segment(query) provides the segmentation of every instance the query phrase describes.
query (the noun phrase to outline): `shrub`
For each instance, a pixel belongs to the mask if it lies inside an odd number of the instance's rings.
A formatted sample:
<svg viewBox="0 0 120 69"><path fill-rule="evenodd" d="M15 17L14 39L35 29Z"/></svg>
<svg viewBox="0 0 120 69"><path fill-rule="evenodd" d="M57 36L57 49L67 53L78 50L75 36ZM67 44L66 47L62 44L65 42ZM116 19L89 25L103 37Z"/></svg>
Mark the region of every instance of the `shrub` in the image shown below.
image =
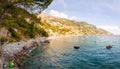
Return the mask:
<svg viewBox="0 0 120 69"><path fill-rule="evenodd" d="M29 38L34 38L38 35L41 36L46 36L47 37L48 36L47 32L43 29L34 25L34 23L33 23L29 25L26 30L25 34L29 36L31 37Z"/></svg>
<svg viewBox="0 0 120 69"><path fill-rule="evenodd" d="M11 36L17 40L18 42L20 39L20 38L18 34L14 29L10 27L9 29L8 27L9 32L11 32Z"/></svg>
<svg viewBox="0 0 120 69"><path fill-rule="evenodd" d="M8 41L8 39L4 37L1 37L0 39L0 43L3 44L3 43Z"/></svg>

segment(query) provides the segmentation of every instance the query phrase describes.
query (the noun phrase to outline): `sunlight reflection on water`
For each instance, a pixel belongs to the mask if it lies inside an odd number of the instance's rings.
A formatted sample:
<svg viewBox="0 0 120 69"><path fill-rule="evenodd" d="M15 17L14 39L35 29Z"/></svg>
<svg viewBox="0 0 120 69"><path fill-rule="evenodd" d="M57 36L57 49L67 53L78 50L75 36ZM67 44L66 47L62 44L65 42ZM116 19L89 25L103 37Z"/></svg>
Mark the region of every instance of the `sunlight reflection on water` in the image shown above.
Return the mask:
<svg viewBox="0 0 120 69"><path fill-rule="evenodd" d="M60 39L56 39L52 40L50 44L48 45L39 47L33 50L33 51L29 54L33 56L30 58L28 58L23 61L24 67L24 69L57 69L75 69L73 68L78 69L111 69L120 68L120 46L119 48L120 40L120 36L86 36L86 37L81 36L79 37L75 37ZM106 45L113 45L113 48L111 50L107 50L106 47ZM80 49L74 49L74 45L79 45L80 47Z"/></svg>

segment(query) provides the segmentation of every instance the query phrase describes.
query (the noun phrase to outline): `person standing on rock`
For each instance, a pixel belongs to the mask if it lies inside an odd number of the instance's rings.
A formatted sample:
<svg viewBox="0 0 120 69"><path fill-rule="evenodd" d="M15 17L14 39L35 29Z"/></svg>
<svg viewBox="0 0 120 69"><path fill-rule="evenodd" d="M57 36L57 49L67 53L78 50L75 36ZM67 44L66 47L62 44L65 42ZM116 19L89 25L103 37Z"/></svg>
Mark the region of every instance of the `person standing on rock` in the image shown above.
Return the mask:
<svg viewBox="0 0 120 69"><path fill-rule="evenodd" d="M13 68L14 62L12 61L9 62L9 67L12 68Z"/></svg>

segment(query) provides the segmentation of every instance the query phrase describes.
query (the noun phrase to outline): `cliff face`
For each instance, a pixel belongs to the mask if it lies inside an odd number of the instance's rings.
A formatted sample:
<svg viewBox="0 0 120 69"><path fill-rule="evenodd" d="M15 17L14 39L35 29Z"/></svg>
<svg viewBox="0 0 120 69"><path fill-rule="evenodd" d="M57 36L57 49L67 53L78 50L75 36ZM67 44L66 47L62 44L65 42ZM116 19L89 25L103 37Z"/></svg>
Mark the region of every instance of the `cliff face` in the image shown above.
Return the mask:
<svg viewBox="0 0 120 69"><path fill-rule="evenodd" d="M79 22L75 21L62 18L60 18L48 15L48 14L43 13L37 16L40 18L41 18L41 24L43 25L42 28L44 28L46 31L50 36L61 35L107 35L111 34L111 33L104 30L96 27L96 26L89 24L85 22Z"/></svg>

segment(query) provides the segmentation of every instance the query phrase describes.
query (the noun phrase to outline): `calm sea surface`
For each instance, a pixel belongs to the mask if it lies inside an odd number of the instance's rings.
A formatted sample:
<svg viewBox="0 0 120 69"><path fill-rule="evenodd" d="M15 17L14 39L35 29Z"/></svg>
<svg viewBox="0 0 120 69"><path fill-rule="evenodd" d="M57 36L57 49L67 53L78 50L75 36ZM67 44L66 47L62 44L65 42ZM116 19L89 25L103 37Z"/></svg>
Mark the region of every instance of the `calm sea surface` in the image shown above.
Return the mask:
<svg viewBox="0 0 120 69"><path fill-rule="evenodd" d="M28 58L23 61L24 69L120 69L120 36L81 36L77 37L70 37L53 39L49 45L42 46L38 47L29 54L33 56L30 58ZM113 48L109 49L111 50L106 49L106 45L113 45ZM74 45L76 45L80 47L79 49L74 49Z"/></svg>

